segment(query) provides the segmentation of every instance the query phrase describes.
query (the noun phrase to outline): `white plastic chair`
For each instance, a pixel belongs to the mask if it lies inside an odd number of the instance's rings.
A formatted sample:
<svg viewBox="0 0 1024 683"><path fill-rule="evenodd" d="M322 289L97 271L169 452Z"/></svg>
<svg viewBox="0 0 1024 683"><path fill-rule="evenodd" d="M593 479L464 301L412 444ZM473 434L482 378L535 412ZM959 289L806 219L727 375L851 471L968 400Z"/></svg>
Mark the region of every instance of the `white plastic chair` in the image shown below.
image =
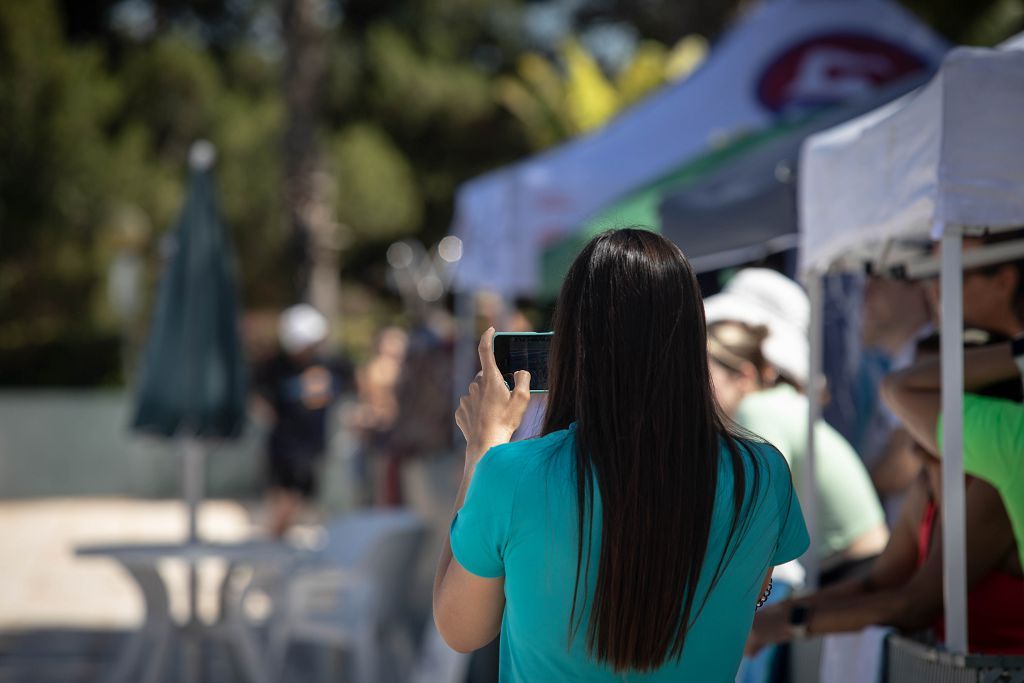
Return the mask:
<svg viewBox="0 0 1024 683"><path fill-rule="evenodd" d="M282 600L270 624L268 662L273 680L283 680L289 644L296 641L321 643L352 653L356 683L377 683L380 679L380 657L385 652L407 672L415 655L413 639L407 627L406 601L426 527L415 514L402 510L356 512L330 525L327 530L327 543L316 562L296 569L286 580Z"/></svg>
<svg viewBox="0 0 1024 683"><path fill-rule="evenodd" d="M470 655L457 652L449 647L444 641L437 629L431 617L426 624L417 665L410 680L414 683L464 683L468 674L470 659Z"/></svg>

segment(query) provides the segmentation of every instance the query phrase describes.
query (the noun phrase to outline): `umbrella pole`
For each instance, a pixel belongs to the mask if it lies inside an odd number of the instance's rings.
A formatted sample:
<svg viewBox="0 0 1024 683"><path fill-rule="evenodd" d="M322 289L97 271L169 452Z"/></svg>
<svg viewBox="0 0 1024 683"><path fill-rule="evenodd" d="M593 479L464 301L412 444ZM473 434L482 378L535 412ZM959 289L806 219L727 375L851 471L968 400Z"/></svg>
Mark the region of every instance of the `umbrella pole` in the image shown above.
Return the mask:
<svg viewBox="0 0 1024 683"><path fill-rule="evenodd" d="M199 504L204 494L205 464L205 452L202 445L198 439L187 437L183 440L184 473L184 494L187 511L188 544L194 544L199 542L198 517ZM196 560L190 559L188 563L188 610L187 621L184 632L184 643L183 680L189 683L194 683L199 680L201 668L201 640L198 633L199 624L198 611L198 574Z"/></svg>
<svg viewBox="0 0 1024 683"><path fill-rule="evenodd" d="M199 440L187 437L184 441L184 489L187 511L187 525L188 531L187 542L192 544L199 542L198 521L198 514L200 502L204 494L205 454ZM196 600L197 596L194 566L190 574L189 597L189 619L196 619Z"/></svg>

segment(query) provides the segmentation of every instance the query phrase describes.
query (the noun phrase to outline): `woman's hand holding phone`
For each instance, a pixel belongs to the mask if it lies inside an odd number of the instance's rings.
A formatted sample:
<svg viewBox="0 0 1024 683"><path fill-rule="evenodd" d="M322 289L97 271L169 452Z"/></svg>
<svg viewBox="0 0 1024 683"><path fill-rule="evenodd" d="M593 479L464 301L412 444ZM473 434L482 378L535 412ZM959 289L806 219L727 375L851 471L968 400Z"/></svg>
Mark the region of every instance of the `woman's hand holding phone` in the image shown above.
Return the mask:
<svg viewBox="0 0 1024 683"><path fill-rule="evenodd" d="M493 327L485 331L481 338L478 349L482 369L469 385L468 394L462 397L456 415L456 421L467 442L467 469L475 466L489 448L509 441L522 420L530 399L530 373L524 370L515 373L515 385L512 391L508 389L495 360L492 347L495 331Z"/></svg>

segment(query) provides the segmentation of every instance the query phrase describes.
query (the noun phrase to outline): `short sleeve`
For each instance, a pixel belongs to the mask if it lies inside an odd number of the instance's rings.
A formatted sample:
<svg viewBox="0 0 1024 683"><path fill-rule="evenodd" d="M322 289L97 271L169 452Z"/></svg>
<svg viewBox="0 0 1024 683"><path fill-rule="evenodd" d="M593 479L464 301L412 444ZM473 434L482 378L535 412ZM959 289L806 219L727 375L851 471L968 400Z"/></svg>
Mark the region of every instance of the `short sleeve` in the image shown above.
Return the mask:
<svg viewBox="0 0 1024 683"><path fill-rule="evenodd" d="M1020 453L1024 448L1024 405L1010 401L965 393L963 430L964 444L964 467L966 472L992 482L997 483L1016 476L1015 470L1020 466ZM937 441L941 452L943 423L940 414L937 424Z"/></svg>
<svg viewBox="0 0 1024 683"><path fill-rule="evenodd" d="M470 573L485 578L495 578L504 576L504 552L509 540L516 487L518 483L518 475L514 468L508 467L510 445L493 448L486 453L477 466L463 505L453 520L450 529L450 540L453 556Z"/></svg>
<svg viewBox="0 0 1024 683"><path fill-rule="evenodd" d="M789 469L781 456L776 456L772 469L772 479L773 491L777 499L780 523L776 548L771 560L771 565L780 565L803 556L811 543L798 497L794 489Z"/></svg>

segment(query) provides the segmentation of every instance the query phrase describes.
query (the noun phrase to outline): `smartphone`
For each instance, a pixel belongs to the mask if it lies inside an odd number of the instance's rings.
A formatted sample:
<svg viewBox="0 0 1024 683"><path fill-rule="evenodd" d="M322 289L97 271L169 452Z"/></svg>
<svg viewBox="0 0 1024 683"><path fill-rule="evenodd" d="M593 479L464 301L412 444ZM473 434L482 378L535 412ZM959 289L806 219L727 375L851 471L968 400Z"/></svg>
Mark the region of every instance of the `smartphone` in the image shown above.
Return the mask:
<svg viewBox="0 0 1024 683"><path fill-rule="evenodd" d="M509 389L514 388L514 373L520 370L527 370L531 376L531 393L546 393L549 387L549 362L550 348L553 332L520 333L496 332L493 339L493 349L497 365Z"/></svg>

